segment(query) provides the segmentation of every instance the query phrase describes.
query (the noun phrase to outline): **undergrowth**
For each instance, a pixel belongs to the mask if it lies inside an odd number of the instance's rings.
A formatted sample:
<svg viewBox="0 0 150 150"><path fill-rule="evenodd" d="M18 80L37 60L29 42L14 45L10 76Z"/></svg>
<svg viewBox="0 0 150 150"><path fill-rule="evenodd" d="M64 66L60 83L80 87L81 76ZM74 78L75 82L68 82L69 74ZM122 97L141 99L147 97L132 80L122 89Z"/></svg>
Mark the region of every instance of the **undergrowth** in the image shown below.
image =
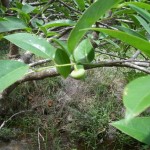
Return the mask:
<svg viewBox="0 0 150 150"><path fill-rule="evenodd" d="M30 150L37 150L40 141L41 150L114 150L131 150L135 149L140 150L145 150L149 148L136 141L112 127L109 123L113 121L118 120L124 116L124 108L122 102L122 93L125 85L136 77L141 76L141 73L127 69L118 69L111 67L113 68L102 68L90 70L87 73L87 77L84 81L80 81L69 78L65 80L60 77L50 78L39 81L30 81L19 86L12 92L8 98L1 102L1 106L0 114L1 112L0 124L11 116L16 113L24 110L24 113L17 115L8 122L5 125L0 131L0 140L11 140L13 139L18 140L25 139L30 146Z"/></svg>

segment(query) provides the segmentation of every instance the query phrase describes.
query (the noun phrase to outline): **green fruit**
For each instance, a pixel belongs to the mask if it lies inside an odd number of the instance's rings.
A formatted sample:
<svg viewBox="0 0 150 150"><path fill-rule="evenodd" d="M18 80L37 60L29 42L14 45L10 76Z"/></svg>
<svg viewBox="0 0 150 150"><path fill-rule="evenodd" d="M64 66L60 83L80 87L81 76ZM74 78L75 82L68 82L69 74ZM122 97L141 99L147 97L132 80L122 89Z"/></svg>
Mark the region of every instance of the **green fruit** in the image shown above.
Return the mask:
<svg viewBox="0 0 150 150"><path fill-rule="evenodd" d="M70 75L72 75L70 76L76 79L80 79L84 78L85 74L85 70L83 68L81 69L73 70Z"/></svg>

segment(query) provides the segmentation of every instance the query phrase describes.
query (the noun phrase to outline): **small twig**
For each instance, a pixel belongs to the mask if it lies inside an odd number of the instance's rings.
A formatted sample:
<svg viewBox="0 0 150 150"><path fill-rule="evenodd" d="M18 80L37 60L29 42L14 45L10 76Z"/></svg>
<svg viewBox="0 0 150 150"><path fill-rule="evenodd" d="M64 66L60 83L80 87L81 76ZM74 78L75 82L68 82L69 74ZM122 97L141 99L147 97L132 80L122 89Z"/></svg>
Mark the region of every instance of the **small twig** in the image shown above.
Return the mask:
<svg viewBox="0 0 150 150"><path fill-rule="evenodd" d="M132 63L126 62L125 61L124 65L131 68L139 70L148 74L150 74L150 71L146 69L143 67L141 67Z"/></svg>
<svg viewBox="0 0 150 150"><path fill-rule="evenodd" d="M114 54L110 53L103 52L101 51L95 50L95 52L103 54L114 57L122 59L125 59L122 57L120 57Z"/></svg>
<svg viewBox="0 0 150 150"><path fill-rule="evenodd" d="M34 111L35 109L39 107L43 106L45 105L38 105L33 107L29 110L25 110L18 112L14 114L6 120L4 121L3 122L0 126L0 130L4 127L7 122L12 120L12 119L18 115L25 113Z"/></svg>
<svg viewBox="0 0 150 150"><path fill-rule="evenodd" d="M131 59L136 59L141 52L140 50L137 50L133 56L132 55Z"/></svg>
<svg viewBox="0 0 150 150"><path fill-rule="evenodd" d="M150 74L150 71L146 69L143 67L141 67L130 62L128 61L130 60L124 60L122 61L113 61L103 62L95 64L84 64L86 69L90 69L100 67L126 67L136 69L140 71L144 72L148 74Z"/></svg>
<svg viewBox="0 0 150 150"><path fill-rule="evenodd" d="M122 19L114 19L117 21L128 23L135 23L133 21Z"/></svg>
<svg viewBox="0 0 150 150"><path fill-rule="evenodd" d="M101 22L98 22L99 24L110 29L117 30L119 29L113 27Z"/></svg>
<svg viewBox="0 0 150 150"><path fill-rule="evenodd" d="M47 40L49 43L52 39L57 38L58 39L66 35L73 27L67 27L66 29L59 34L50 38L47 39ZM67 38L66 39L67 41Z"/></svg>
<svg viewBox="0 0 150 150"><path fill-rule="evenodd" d="M39 135L42 139L44 143L45 140L41 133L39 131Z"/></svg>
<svg viewBox="0 0 150 150"><path fill-rule="evenodd" d="M51 59L46 59L44 60L40 60L36 62L32 63L29 64L30 67L32 67L43 64L49 62L51 62Z"/></svg>
<svg viewBox="0 0 150 150"><path fill-rule="evenodd" d="M29 5L34 6L38 6L46 4L46 2L40 2L42 3L38 2L33 2L35 3L29 3Z"/></svg>
<svg viewBox="0 0 150 150"><path fill-rule="evenodd" d="M18 112L14 114L2 123L0 127L0 130L4 127L6 123L16 116L21 114L24 113L34 111L32 110L24 110L19 112Z"/></svg>
<svg viewBox="0 0 150 150"><path fill-rule="evenodd" d="M38 149L41 150L40 141L40 136L39 127L38 129Z"/></svg>

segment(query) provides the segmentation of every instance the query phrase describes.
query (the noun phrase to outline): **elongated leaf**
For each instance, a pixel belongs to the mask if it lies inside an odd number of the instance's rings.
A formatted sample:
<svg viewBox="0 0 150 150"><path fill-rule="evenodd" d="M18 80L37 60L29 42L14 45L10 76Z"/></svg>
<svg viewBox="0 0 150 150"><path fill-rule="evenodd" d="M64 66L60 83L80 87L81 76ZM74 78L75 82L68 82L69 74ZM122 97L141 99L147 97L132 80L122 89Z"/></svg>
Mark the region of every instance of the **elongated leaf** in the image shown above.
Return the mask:
<svg viewBox="0 0 150 150"><path fill-rule="evenodd" d="M150 13L143 9L131 4L129 4L130 7L138 13L149 22L150 22Z"/></svg>
<svg viewBox="0 0 150 150"><path fill-rule="evenodd" d="M90 30L93 30L103 32L115 38L117 38L122 41L126 43L131 45L136 48L139 49L149 56L150 56L150 42L147 41L136 36L134 36L130 34L120 31L108 29L98 28L90 28Z"/></svg>
<svg viewBox="0 0 150 150"><path fill-rule="evenodd" d="M76 62L83 63L87 63L91 62L94 58L94 50L92 45L89 39L86 39L82 41L77 47L74 51L73 55Z"/></svg>
<svg viewBox="0 0 150 150"><path fill-rule="evenodd" d="M0 92L9 86L22 77L23 77L23 76L27 71L29 67L27 67L29 66L25 64L17 61L4 60L0 60Z"/></svg>
<svg viewBox="0 0 150 150"><path fill-rule="evenodd" d="M123 9L119 10L116 10L113 15L117 16L125 14L133 14L134 12L134 10L127 8L125 9L121 10ZM121 20L121 19L120 18L120 20Z"/></svg>
<svg viewBox="0 0 150 150"><path fill-rule="evenodd" d="M74 0L75 4L80 8L78 9L84 10L85 8L85 4L84 0Z"/></svg>
<svg viewBox="0 0 150 150"><path fill-rule="evenodd" d="M126 2L124 3L120 3L122 4L118 5L118 8L123 8L121 7L128 6L130 4L132 4L141 8L143 8L147 10L150 10L150 5L146 3L140 2Z"/></svg>
<svg viewBox="0 0 150 150"><path fill-rule="evenodd" d="M67 43L58 39L52 39L56 44L60 46L61 49L65 51L68 55L69 57L71 55L69 51L68 50Z"/></svg>
<svg viewBox="0 0 150 150"><path fill-rule="evenodd" d="M65 26L74 26L75 24L75 22L71 20L65 19L61 19L63 20L50 21L52 22L47 23L44 25L42 26L48 28L54 27Z"/></svg>
<svg viewBox="0 0 150 150"><path fill-rule="evenodd" d="M129 83L126 87L124 91L123 100L125 106L127 110L126 113L126 118L131 118L138 115L143 111L150 106L150 76L144 76L146 77L141 77Z"/></svg>
<svg viewBox="0 0 150 150"><path fill-rule="evenodd" d="M27 27L23 21L15 17L7 17L5 18L3 19L5 20L0 21L0 34L2 32L6 32L20 29L24 29L27 28Z"/></svg>
<svg viewBox="0 0 150 150"><path fill-rule="evenodd" d="M135 15L136 18L144 28L150 35L150 27L148 23L142 18L139 16Z"/></svg>
<svg viewBox="0 0 150 150"><path fill-rule="evenodd" d="M122 120L112 123L112 125L123 132L140 141L146 144L150 145L150 117L136 117L138 118L134 118L130 120L125 120L127 119Z"/></svg>
<svg viewBox="0 0 150 150"><path fill-rule="evenodd" d="M90 6L85 12L80 19L73 30L72 31L69 37L68 42L68 48L71 53L73 53L74 49L75 49L79 42L86 32L86 31L80 30L82 29L91 27L103 14L120 1L121 0L98 0Z"/></svg>
<svg viewBox="0 0 150 150"><path fill-rule="evenodd" d="M71 66L67 64L70 64L70 60L69 57L65 51L60 49L57 49L55 55L54 60L56 64L57 65L61 65L56 67L58 72L59 73L65 78L70 74L71 70ZM63 66L66 65L68 66Z"/></svg>
<svg viewBox="0 0 150 150"><path fill-rule="evenodd" d="M35 35L27 33L15 33L17 34L13 34L3 37L5 38L19 47L23 49L31 52L35 54L44 58L48 58L52 59L55 52L55 48L52 46L44 39Z"/></svg>
<svg viewBox="0 0 150 150"><path fill-rule="evenodd" d="M147 40L146 39L143 35L140 34L136 31L129 28L124 27L120 26L114 26L120 30L125 32L134 36L138 36L137 37Z"/></svg>

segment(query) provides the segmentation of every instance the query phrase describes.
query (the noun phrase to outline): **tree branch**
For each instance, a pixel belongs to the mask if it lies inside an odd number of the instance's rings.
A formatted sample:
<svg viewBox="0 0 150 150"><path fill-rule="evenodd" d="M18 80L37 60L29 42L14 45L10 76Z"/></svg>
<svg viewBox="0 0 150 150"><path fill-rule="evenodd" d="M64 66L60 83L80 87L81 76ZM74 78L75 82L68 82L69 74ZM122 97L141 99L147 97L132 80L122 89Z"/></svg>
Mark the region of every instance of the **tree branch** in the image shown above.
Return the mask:
<svg viewBox="0 0 150 150"><path fill-rule="evenodd" d="M40 60L36 62L30 63L29 66L32 67L43 64L49 62L51 62L51 59L43 59L45 60Z"/></svg>
<svg viewBox="0 0 150 150"><path fill-rule="evenodd" d="M140 71L144 72L148 74L150 74L150 71L147 69L145 67L149 67L150 66L150 62L137 61L128 59L129 60L122 60L108 61L104 61L99 63L91 64L83 64L85 67L85 69L91 69L101 67L124 67L136 69ZM32 71L24 76L23 78L17 81L13 84L7 88L1 93L0 94L0 100L8 96L16 87L22 83L29 81L35 80L39 80L44 79L50 77L54 77L59 76L58 72L57 72L56 68L50 68L39 72L33 71ZM39 64L42 63L49 61L47 60L43 60L43 62L39 62ZM30 64L30 66L32 66L36 65L36 63L34 64ZM145 66L143 67L140 66Z"/></svg>

